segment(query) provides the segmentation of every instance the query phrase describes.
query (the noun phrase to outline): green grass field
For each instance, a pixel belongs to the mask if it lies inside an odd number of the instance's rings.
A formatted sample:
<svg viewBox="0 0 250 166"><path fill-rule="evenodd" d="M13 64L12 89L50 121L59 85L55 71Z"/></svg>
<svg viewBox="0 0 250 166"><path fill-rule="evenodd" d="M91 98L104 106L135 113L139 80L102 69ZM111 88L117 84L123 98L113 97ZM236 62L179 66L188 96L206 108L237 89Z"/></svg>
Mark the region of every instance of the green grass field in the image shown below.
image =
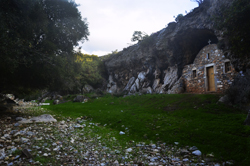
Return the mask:
<svg viewBox="0 0 250 166"><path fill-rule="evenodd" d="M219 96L210 94L203 95L177 94L171 95L149 95L121 97L116 97L109 95L96 99L91 99L86 103L77 103L69 102L57 105L43 106L56 114L68 117L77 118L75 117L85 116L90 120L101 125L110 130L115 131L117 139L121 142L126 142L132 140L137 141L152 142L161 141L171 145L175 142L179 142L180 146L197 146L204 154L213 153L217 159L221 161L234 160L237 165L248 165L250 162L250 126L244 126L243 123L246 117L246 113L238 109L231 106L230 107L218 102ZM119 135L120 131L126 132L126 135Z"/></svg>

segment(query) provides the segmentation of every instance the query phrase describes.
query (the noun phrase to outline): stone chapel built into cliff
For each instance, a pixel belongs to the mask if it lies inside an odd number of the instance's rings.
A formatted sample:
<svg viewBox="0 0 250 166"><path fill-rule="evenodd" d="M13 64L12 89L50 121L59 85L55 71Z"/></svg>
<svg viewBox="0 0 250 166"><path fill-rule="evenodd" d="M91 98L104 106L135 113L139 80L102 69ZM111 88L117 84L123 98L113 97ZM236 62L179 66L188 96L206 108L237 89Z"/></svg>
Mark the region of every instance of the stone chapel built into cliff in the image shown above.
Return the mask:
<svg viewBox="0 0 250 166"><path fill-rule="evenodd" d="M233 79L236 73L229 59L226 59L222 51L223 50L218 49L217 45L215 44L210 44L206 46L199 52L194 61L193 64L188 65L184 66L183 73L182 77L184 82L184 88L187 93L204 93L211 92L220 93L229 88L229 87L232 83L234 80Z"/></svg>

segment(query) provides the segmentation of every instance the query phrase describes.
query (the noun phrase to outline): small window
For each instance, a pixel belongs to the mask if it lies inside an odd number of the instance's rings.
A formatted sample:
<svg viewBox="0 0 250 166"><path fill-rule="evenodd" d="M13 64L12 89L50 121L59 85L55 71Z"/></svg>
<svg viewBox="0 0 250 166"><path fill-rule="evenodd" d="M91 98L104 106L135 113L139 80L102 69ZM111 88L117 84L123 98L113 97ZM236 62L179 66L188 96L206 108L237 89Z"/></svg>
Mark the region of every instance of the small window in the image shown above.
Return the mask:
<svg viewBox="0 0 250 166"><path fill-rule="evenodd" d="M192 77L194 78L198 77L197 76L196 70L193 70L192 73Z"/></svg>
<svg viewBox="0 0 250 166"><path fill-rule="evenodd" d="M207 53L207 59L210 59L210 55L211 54Z"/></svg>
<svg viewBox="0 0 250 166"><path fill-rule="evenodd" d="M225 62L225 73L231 72L231 66L230 62Z"/></svg>

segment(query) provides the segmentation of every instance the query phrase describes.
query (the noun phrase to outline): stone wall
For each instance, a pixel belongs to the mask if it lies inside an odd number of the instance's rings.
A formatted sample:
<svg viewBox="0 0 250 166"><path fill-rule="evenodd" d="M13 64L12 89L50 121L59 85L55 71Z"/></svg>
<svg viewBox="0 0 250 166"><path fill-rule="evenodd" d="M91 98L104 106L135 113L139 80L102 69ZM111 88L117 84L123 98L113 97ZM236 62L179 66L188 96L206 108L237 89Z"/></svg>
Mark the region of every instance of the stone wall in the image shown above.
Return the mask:
<svg viewBox="0 0 250 166"><path fill-rule="evenodd" d="M193 64L188 65L184 66L182 78L184 82L185 90L186 92L191 93L204 93L209 91L208 86L207 68L209 67L213 67L214 71L214 77L215 91L216 93L220 93L229 88L229 87L232 83L235 80L233 79L236 74L236 73L233 67L228 59L226 59L222 51L218 49L216 44L212 44L206 46L200 51L195 59ZM228 72L227 69L231 69Z"/></svg>

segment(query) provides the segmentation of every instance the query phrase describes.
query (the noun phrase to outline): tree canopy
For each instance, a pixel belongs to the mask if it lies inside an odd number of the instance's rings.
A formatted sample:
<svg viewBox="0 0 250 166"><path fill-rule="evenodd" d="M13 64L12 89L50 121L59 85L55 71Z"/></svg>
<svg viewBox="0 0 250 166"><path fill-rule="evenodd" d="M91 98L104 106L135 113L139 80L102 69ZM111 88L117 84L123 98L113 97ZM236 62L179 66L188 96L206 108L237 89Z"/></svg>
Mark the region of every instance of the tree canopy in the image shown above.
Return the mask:
<svg viewBox="0 0 250 166"><path fill-rule="evenodd" d="M104 64L101 60L97 55L93 55L83 54L81 52L77 52L75 53L76 59L76 61L80 63L81 65L81 71L79 74L78 80L80 81L81 88L81 90L83 86L87 84L91 85L96 88L101 84L103 80L103 76L105 76L105 69Z"/></svg>
<svg viewBox="0 0 250 166"><path fill-rule="evenodd" d="M73 67L76 63L74 59L73 48L80 41L88 40L89 31L86 19L82 19L81 15L77 8L77 6L73 1L67 0L1 0L0 3L0 57L0 93L6 91L10 92L27 89L37 89L55 87L55 84L61 84L65 81L64 79L69 75L69 71L66 71L68 65L72 66L71 72L75 72Z"/></svg>

